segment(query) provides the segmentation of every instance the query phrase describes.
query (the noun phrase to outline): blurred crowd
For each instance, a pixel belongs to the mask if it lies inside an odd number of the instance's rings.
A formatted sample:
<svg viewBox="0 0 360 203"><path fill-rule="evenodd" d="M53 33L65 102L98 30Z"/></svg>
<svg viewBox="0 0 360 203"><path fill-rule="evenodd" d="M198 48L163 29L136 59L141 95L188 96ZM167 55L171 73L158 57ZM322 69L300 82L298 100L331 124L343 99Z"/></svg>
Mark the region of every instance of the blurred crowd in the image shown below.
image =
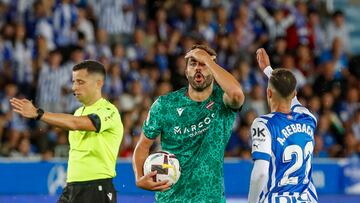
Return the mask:
<svg viewBox="0 0 360 203"><path fill-rule="evenodd" d="M217 53L217 63L233 74L240 82L246 95L246 101L233 128L233 132L226 150L226 156L250 159L251 153L249 130L252 121L259 115L269 113L266 98L267 79L258 69L255 59L256 48L265 47L269 54L273 68L281 67L289 69L296 75L299 100L319 119L315 137L316 142L314 157L360 157L360 59L351 53L349 32L344 12L337 10L329 10L326 1L318 0L299 1L225 0L197 0L191 1L177 0L157 1L135 0L0 0L0 156L5 157L49 160L55 157L67 157L69 148L66 131L55 128L36 121L22 118L10 110L9 99L13 97L28 98L46 111L71 113L80 105L73 96L71 76L73 65L85 59L95 59L104 64L108 74L102 94L116 105L121 113L125 131L119 157L130 157L137 142L143 122L153 101L159 96L188 85L184 73L185 65L184 54L196 43L206 44L215 49Z"/></svg>

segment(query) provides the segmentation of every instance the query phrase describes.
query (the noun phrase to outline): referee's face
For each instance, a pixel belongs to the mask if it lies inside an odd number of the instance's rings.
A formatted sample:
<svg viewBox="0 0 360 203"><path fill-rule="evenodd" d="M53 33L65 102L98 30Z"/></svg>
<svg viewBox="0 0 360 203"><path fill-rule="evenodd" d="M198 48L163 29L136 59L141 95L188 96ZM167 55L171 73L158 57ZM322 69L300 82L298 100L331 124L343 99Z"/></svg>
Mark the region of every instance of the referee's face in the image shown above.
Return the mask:
<svg viewBox="0 0 360 203"><path fill-rule="evenodd" d="M74 95L80 102L84 104L88 104L95 97L98 90L99 89L98 84L97 77L93 74L89 74L87 70L85 69L79 69L81 70L73 71L72 74L73 81L72 89L74 93ZM100 86L100 90L101 92L101 88Z"/></svg>

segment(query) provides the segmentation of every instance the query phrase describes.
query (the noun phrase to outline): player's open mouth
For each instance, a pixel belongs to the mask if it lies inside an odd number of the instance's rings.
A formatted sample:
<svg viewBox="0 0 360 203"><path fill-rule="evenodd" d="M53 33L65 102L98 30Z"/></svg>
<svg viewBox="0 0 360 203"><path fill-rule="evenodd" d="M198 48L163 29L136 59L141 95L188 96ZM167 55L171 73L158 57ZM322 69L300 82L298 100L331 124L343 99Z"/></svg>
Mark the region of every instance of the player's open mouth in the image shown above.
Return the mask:
<svg viewBox="0 0 360 203"><path fill-rule="evenodd" d="M199 83L203 81L204 77L202 74L198 72L198 73L195 74L195 82Z"/></svg>

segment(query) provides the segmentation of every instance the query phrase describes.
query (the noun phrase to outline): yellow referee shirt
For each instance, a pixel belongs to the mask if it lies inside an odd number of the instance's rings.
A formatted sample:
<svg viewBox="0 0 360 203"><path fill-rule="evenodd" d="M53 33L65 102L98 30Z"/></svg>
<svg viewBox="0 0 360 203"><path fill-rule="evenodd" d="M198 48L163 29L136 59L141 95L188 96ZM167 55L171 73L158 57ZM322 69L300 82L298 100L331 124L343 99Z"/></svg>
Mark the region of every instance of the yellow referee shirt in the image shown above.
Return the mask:
<svg viewBox="0 0 360 203"><path fill-rule="evenodd" d="M123 127L118 110L115 106L105 99L101 98L91 106L84 106L77 109L74 114L76 116L82 116L87 115L92 118L92 121L97 128L98 132L92 131L69 131L69 137L70 147L67 176L67 182L89 181L90 180L102 179L115 177L116 173L115 169L116 161L120 145L123 135Z"/></svg>

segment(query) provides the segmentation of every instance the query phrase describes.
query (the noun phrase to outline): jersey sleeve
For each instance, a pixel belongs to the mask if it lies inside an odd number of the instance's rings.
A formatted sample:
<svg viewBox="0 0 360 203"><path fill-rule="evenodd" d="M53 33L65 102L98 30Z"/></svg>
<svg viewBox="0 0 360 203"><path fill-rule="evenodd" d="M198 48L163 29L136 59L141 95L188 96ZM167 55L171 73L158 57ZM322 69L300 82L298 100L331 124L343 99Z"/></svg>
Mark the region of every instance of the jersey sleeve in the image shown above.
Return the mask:
<svg viewBox="0 0 360 203"><path fill-rule="evenodd" d="M217 100L221 101L222 104L224 108L228 110L229 112L234 113L240 112L242 109L243 105L241 105L241 106L237 108L233 108L229 106L226 103L225 105L224 97L225 93L223 89L221 89L221 87L217 85L214 85L215 90L216 94Z"/></svg>
<svg viewBox="0 0 360 203"><path fill-rule="evenodd" d="M305 114L309 116L314 120L316 126L317 123L317 120L315 116L305 107L301 105L301 104L298 100L296 96L292 99L291 106L291 110L294 112L302 114Z"/></svg>
<svg viewBox="0 0 360 203"><path fill-rule="evenodd" d="M162 115L161 111L162 107L161 102L161 97L159 97L152 105L149 111L146 119L143 124L143 131L145 136L150 139L155 139L157 136L161 134L162 128L162 117L165 115Z"/></svg>
<svg viewBox="0 0 360 203"><path fill-rule="evenodd" d="M112 127L116 125L116 121L115 116L118 114L117 109L111 108L99 108L101 109L97 109L97 111L93 113L88 115L89 118L93 124L96 129L96 131L97 133L105 131Z"/></svg>
<svg viewBox="0 0 360 203"><path fill-rule="evenodd" d="M271 157L271 136L270 132L265 123L265 119L260 118L256 118L258 119L255 119L251 127L251 131L252 149L252 156L253 160L257 160L260 159L268 161L270 161Z"/></svg>

